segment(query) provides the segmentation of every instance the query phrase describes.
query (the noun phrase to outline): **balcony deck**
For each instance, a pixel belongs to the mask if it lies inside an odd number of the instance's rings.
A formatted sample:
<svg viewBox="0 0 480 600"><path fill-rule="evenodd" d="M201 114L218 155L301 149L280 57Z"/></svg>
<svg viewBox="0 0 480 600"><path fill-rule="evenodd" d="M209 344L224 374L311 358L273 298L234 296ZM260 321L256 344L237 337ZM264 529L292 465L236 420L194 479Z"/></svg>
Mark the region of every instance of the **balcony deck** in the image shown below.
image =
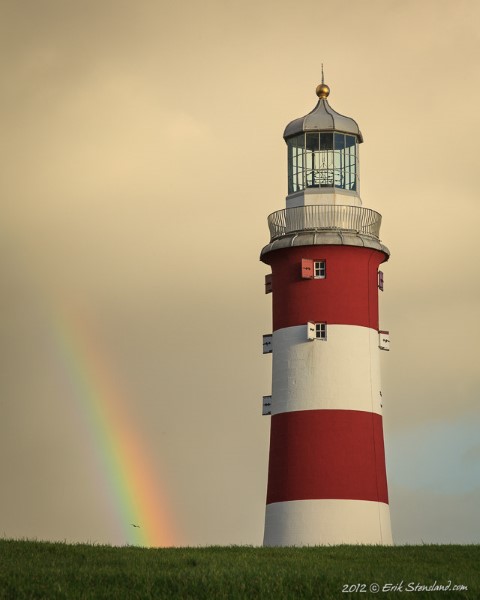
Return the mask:
<svg viewBox="0 0 480 600"><path fill-rule="evenodd" d="M279 210L269 215L268 224L270 231L270 242L291 234L302 232L349 232L369 236L379 240L381 220L381 215L377 212L363 207L344 205L309 205Z"/></svg>

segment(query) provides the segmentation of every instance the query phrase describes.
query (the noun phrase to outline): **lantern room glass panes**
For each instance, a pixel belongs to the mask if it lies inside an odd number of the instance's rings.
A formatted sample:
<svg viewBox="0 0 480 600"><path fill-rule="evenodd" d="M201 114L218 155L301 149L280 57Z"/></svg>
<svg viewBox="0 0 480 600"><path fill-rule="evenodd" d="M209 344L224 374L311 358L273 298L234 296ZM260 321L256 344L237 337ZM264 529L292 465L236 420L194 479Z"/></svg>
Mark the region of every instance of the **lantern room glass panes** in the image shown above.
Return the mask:
<svg viewBox="0 0 480 600"><path fill-rule="evenodd" d="M309 188L334 187L354 191L358 190L357 159L357 141L356 136L341 133L321 132L308 132L288 139L288 188L289 194Z"/></svg>

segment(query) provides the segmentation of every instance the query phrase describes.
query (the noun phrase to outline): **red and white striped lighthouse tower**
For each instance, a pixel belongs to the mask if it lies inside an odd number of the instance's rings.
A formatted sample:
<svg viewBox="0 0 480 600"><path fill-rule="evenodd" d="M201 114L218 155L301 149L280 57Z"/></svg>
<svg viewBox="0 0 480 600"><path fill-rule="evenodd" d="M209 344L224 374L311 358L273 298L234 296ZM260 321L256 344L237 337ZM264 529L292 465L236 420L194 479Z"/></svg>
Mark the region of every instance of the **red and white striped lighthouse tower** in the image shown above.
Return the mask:
<svg viewBox="0 0 480 600"><path fill-rule="evenodd" d="M266 276L266 293L272 292L273 314L273 333L264 336L264 353L273 352L272 395L264 397L264 414L272 414L264 544L268 546L351 544L392 544L382 424L382 400L379 354L389 346L388 332L379 330L378 307L378 290L383 288L383 275L378 267L389 258L389 251L379 240L381 214L362 206L359 191L358 146L363 140L357 122L332 110L327 100L330 90L324 83L317 87L318 104L309 114L290 123L283 134L288 147L288 194L285 208L268 216L271 239L261 252L261 260L271 267L272 273Z"/></svg>

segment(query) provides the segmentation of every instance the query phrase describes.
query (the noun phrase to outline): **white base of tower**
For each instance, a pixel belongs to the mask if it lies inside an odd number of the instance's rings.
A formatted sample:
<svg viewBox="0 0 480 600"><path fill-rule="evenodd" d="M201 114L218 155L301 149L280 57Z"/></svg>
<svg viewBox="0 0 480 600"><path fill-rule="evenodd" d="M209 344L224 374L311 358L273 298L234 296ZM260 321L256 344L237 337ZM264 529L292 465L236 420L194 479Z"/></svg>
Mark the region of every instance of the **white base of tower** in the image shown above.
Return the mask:
<svg viewBox="0 0 480 600"><path fill-rule="evenodd" d="M356 500L322 499L324 500L305 500L282 502L277 502L267 505L266 512L264 546L302 546L353 544L393 545L390 521L389 505L379 502Z"/></svg>

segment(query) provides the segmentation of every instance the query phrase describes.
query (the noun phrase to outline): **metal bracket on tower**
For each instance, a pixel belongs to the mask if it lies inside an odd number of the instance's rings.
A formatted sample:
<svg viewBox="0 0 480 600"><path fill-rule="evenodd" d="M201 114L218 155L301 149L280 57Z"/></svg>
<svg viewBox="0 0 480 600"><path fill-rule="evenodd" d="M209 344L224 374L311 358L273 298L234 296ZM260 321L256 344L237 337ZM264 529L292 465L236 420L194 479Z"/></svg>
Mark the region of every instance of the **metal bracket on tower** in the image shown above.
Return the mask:
<svg viewBox="0 0 480 600"><path fill-rule="evenodd" d="M390 336L389 331L379 331L379 348L382 350L389 351L390 349Z"/></svg>
<svg viewBox="0 0 480 600"><path fill-rule="evenodd" d="M262 407L262 415L264 416L271 415L271 411L272 397L271 395L267 396L263 396Z"/></svg>

